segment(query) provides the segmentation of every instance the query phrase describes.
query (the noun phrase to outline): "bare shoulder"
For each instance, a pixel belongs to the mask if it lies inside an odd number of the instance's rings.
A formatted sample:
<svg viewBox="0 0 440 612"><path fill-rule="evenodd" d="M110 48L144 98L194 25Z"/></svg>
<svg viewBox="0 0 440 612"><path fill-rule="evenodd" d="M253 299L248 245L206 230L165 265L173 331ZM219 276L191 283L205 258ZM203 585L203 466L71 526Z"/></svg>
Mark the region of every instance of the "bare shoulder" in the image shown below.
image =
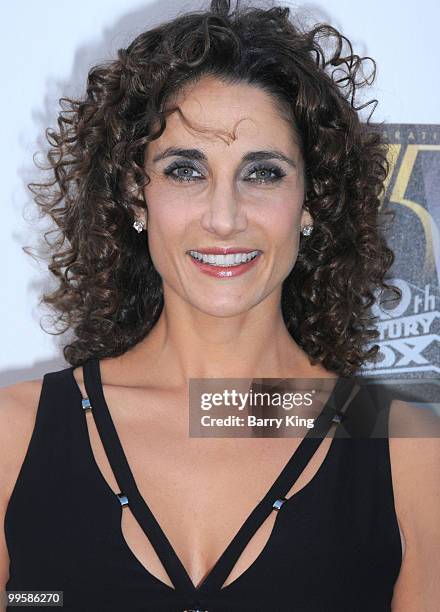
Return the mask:
<svg viewBox="0 0 440 612"><path fill-rule="evenodd" d="M8 576L9 560L4 534L4 517L9 500L27 451L34 427L42 384L42 380L37 379L18 383L0 389L0 591L3 590Z"/></svg>
<svg viewBox="0 0 440 612"><path fill-rule="evenodd" d="M438 608L440 603L440 584L436 578L440 573L440 417L431 410L400 400L392 400L389 419L390 435L389 443L395 505L396 512L405 541L405 552L399 577L395 587L393 602L393 612L429 611Z"/></svg>
<svg viewBox="0 0 440 612"><path fill-rule="evenodd" d="M400 506L401 516L406 523L414 521L421 512L429 511L425 503L438 503L440 498L440 416L432 411L401 400L393 400L390 407L389 430L390 437L389 441L391 462L396 505ZM428 493L426 500L419 496L423 493ZM415 511L415 515L408 514L411 510ZM433 496L427 490L437 494Z"/></svg>
<svg viewBox="0 0 440 612"><path fill-rule="evenodd" d="M27 447L30 439L35 421L42 384L42 379L35 379L0 388L0 469L11 466Z"/></svg>
<svg viewBox="0 0 440 612"><path fill-rule="evenodd" d="M411 519L410 515L406 516L408 510L427 511L426 503L421 504L420 494L432 487L432 493L436 492L440 502L440 417L430 410L418 407L413 404L400 400L393 400L390 409L389 429L390 435L389 444L396 505L400 504L402 516L407 521ZM426 502L430 501L434 503L435 499L428 495ZM411 518L415 519L418 512Z"/></svg>

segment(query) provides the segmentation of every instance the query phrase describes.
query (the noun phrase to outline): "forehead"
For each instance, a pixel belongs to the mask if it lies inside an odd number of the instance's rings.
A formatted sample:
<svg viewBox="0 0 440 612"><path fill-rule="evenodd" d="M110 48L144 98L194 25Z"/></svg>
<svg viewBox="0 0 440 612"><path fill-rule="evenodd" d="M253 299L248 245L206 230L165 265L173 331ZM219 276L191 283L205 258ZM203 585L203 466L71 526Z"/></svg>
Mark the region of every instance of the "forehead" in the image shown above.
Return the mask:
<svg viewBox="0 0 440 612"><path fill-rule="evenodd" d="M152 151L174 144L194 145L203 142L203 148L233 146L241 150L257 144L281 147L291 153L298 149L293 128L282 115L275 100L266 92L257 86L243 83L237 84L229 84L213 77L204 77L203 79L182 89L169 106L178 106L182 114L174 112L168 115L166 128L160 138L150 143L148 148Z"/></svg>

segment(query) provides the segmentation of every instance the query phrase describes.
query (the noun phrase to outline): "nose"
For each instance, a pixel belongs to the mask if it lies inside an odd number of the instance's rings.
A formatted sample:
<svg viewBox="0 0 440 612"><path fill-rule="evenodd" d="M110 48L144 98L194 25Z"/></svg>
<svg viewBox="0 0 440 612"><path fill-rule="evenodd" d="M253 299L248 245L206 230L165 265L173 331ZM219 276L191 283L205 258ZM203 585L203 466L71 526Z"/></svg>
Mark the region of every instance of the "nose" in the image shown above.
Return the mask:
<svg viewBox="0 0 440 612"><path fill-rule="evenodd" d="M210 195L209 201L203 211L201 222L202 227L207 231L222 237L226 237L230 235L244 231L247 226L247 218L243 202L239 201L236 193L232 188L228 189L224 184L217 187L215 192Z"/></svg>

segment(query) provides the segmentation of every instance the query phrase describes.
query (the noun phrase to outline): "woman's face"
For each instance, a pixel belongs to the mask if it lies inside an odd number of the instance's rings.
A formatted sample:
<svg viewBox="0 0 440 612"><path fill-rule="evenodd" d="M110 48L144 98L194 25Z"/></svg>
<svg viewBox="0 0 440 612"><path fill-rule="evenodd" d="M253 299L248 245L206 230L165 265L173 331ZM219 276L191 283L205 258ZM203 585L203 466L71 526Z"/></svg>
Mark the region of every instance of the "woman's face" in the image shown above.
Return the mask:
<svg viewBox="0 0 440 612"><path fill-rule="evenodd" d="M190 125L176 112L168 116L166 128L160 138L148 144L145 156L145 168L152 181L143 189L148 209L147 228L149 248L153 262L164 283L164 300L177 297L205 313L215 316L229 316L245 312L270 296L278 303L280 299L282 283L294 266L297 256L301 227L312 221L310 215L302 208L304 199L304 170L299 148L289 127L279 114L270 96L257 87L241 84L231 86L211 77L205 78L182 93L176 101ZM259 251L255 260L238 268L196 263L189 252L203 253L213 247L230 248L234 251ZM231 140L221 131L234 132L237 138ZM193 130L190 126L209 130L205 133Z"/></svg>

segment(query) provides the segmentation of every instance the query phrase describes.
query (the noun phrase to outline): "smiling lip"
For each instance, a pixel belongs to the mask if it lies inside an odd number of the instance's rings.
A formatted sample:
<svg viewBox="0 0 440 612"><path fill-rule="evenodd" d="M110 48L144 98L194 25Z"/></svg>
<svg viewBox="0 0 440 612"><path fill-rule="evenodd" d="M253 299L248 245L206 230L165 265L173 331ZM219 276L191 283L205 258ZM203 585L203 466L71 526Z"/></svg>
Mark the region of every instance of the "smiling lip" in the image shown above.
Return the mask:
<svg viewBox="0 0 440 612"><path fill-rule="evenodd" d="M241 264L228 266L217 266L200 261L194 258L189 253L188 255L193 263L201 272L213 277L220 278L230 278L238 276L248 271L254 267L262 255L260 250L255 257L249 261ZM242 250L241 250L237 252L247 252ZM229 251L231 254L233 251Z"/></svg>
<svg viewBox="0 0 440 612"><path fill-rule="evenodd" d="M239 253L249 253L258 250L254 248L236 247L200 247L202 248L189 249L204 254L223 254L223 255Z"/></svg>

